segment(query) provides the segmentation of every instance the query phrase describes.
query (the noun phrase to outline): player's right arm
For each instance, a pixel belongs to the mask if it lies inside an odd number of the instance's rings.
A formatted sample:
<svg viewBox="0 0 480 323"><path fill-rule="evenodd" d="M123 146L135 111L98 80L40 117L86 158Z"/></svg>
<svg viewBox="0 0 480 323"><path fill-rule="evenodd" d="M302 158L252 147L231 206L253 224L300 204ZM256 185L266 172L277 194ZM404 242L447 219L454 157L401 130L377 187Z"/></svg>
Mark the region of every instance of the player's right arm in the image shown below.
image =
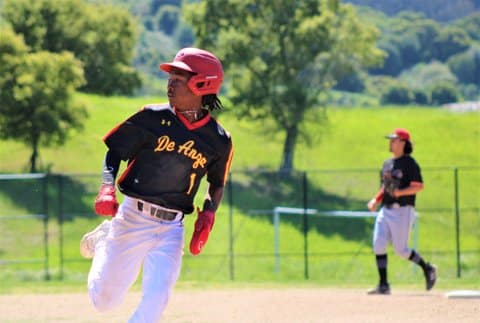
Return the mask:
<svg viewBox="0 0 480 323"><path fill-rule="evenodd" d="M376 210L377 205L381 204L384 194L384 186L382 185L380 189L374 197L369 201L367 205L368 209L372 212L375 212Z"/></svg>
<svg viewBox="0 0 480 323"><path fill-rule="evenodd" d="M107 216L115 216L117 212L119 204L118 204L115 193L115 180L118 173L119 167L121 162L121 158L113 150L108 150L106 153L104 163L102 175L102 184L100 188L99 192L95 200L95 211L98 215Z"/></svg>
<svg viewBox="0 0 480 323"><path fill-rule="evenodd" d="M102 176L102 184L105 185L115 185L115 180L120 166L121 160L120 156L118 156L118 154L111 150L107 150L104 161Z"/></svg>

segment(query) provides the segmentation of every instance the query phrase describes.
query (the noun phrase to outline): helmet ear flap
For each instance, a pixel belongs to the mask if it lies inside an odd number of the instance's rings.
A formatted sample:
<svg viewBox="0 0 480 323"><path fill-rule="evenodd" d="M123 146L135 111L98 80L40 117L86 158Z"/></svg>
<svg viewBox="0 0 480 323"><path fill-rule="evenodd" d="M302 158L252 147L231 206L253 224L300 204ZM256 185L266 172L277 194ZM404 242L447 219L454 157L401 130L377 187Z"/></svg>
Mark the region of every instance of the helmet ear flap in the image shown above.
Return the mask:
<svg viewBox="0 0 480 323"><path fill-rule="evenodd" d="M212 76L206 77L203 75L198 74L192 76L188 81L187 85L194 94L198 96L202 96L208 94L215 94L222 80L216 76Z"/></svg>

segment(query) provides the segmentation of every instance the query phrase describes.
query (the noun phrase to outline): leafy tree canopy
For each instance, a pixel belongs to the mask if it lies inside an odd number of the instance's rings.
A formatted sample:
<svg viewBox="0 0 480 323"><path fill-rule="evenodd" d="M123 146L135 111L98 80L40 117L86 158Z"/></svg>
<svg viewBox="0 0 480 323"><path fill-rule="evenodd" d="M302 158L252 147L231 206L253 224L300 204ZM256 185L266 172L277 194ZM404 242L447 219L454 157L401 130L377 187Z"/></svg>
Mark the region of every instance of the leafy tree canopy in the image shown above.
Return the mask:
<svg viewBox="0 0 480 323"><path fill-rule="evenodd" d="M475 84L480 90L480 45L476 46L473 46L466 51L450 57L447 63L450 68L462 83L469 84Z"/></svg>
<svg viewBox="0 0 480 323"><path fill-rule="evenodd" d="M273 118L278 131L286 131L282 162L280 169L286 171L292 170L295 144L307 111L318 106L318 95L332 87L342 76L360 66L374 65L382 60L382 52L374 46L378 35L375 28L361 23L351 5L342 5L337 1L290 1L286 0L234 1L207 0L189 5L184 10L187 19L194 28L198 47L210 49L221 58L230 80L229 96L235 106L235 110L240 116L249 117L254 119Z"/></svg>
<svg viewBox="0 0 480 323"><path fill-rule="evenodd" d="M466 50L471 43L471 39L465 31L457 27L452 26L444 28L440 34L434 39L433 46L434 57L442 61L446 61L449 57L459 53Z"/></svg>
<svg viewBox="0 0 480 323"><path fill-rule="evenodd" d="M433 86L434 84L443 82L455 84L457 82L457 78L455 76L446 65L437 61L435 61L427 64L423 63L416 64L413 68L403 71L399 78L401 80L408 84L412 88L420 89L423 88L427 88Z"/></svg>
<svg viewBox="0 0 480 323"><path fill-rule="evenodd" d="M468 16L458 20L459 21L455 21L453 25L463 30L468 34L470 38L475 40L480 43L480 11L478 11Z"/></svg>
<svg viewBox="0 0 480 323"><path fill-rule="evenodd" d="M367 6L383 12L392 17L402 11L409 11L420 12L428 18L441 22L449 22L466 16L480 9L480 4L478 0L437 0L433 1L429 0L345 0L343 1L363 6Z"/></svg>
<svg viewBox="0 0 480 323"><path fill-rule="evenodd" d="M2 15L12 26L15 32L22 35L26 43L33 52L44 51L59 53L63 51L69 51L82 61L85 72L86 83L82 89L86 91L107 94L129 94L140 85L140 79L137 73L131 66L134 48L136 41L136 23L130 13L123 9L109 5L90 5L78 0L40 0L36 1L24 0L5 0L2 11Z"/></svg>
<svg viewBox="0 0 480 323"><path fill-rule="evenodd" d="M36 172L39 147L43 145L63 144L72 129L80 129L86 113L83 108L74 104L71 100L71 93L84 83L82 65L70 52L52 53L44 51L30 52L28 47L24 43L22 37L16 34L9 28L2 28L0 40L0 103L0 138L18 140L29 146L32 150L30 161L30 172Z"/></svg>

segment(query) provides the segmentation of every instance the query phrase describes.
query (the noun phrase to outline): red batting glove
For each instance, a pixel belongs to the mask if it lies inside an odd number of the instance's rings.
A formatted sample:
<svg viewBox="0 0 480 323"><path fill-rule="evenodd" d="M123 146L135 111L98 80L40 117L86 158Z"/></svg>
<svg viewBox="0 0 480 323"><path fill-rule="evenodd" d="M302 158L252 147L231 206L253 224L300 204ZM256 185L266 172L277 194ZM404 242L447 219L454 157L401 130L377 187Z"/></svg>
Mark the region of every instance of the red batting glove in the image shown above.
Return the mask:
<svg viewBox="0 0 480 323"><path fill-rule="evenodd" d="M203 247L206 243L213 226L215 218L215 213L210 210L199 211L201 210L197 207L197 213L198 213L196 221L195 220L194 231L190 243L190 252L194 255L198 255L201 251Z"/></svg>
<svg viewBox="0 0 480 323"><path fill-rule="evenodd" d="M95 211L98 215L105 216L110 216L114 217L117 212L119 204L116 199L115 191L115 187L109 184L105 184L101 186L101 187L97 196L95 200Z"/></svg>

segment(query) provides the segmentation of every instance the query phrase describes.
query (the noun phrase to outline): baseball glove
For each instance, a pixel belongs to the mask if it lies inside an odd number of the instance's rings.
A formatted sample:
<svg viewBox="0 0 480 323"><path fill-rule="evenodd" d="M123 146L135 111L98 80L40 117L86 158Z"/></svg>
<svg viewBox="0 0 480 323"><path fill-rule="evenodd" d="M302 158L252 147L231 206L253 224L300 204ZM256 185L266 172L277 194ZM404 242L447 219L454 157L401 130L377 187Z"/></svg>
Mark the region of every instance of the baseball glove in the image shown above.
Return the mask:
<svg viewBox="0 0 480 323"><path fill-rule="evenodd" d="M190 251L192 255L198 255L202 250L204 246L208 240L209 235L213 227L214 222L215 218L215 213L210 210L199 211L201 210L197 207L197 213L198 213L196 221L195 220L194 231L190 243Z"/></svg>

